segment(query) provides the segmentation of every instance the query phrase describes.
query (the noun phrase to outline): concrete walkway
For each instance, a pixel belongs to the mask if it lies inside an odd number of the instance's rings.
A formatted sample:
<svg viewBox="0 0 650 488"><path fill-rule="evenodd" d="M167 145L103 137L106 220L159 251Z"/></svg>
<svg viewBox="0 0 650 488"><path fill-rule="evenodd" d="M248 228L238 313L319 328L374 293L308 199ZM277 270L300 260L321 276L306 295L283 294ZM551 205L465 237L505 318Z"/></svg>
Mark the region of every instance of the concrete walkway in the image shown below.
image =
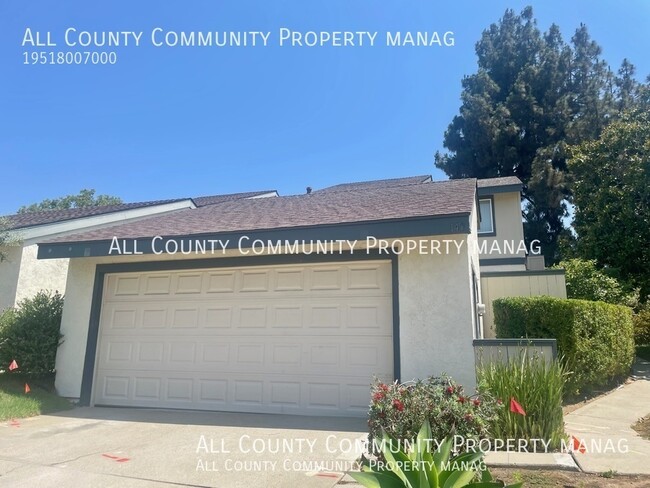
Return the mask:
<svg viewBox="0 0 650 488"><path fill-rule="evenodd" d="M572 412L565 416L566 432L583 442L584 452L574 452L575 459L583 471L591 473L603 473L611 470L623 474L650 474L650 440L643 439L630 426L650 413L650 363L638 359L634 368L633 381L606 395Z"/></svg>
<svg viewBox="0 0 650 488"><path fill-rule="evenodd" d="M217 487L240 488L256 487L283 488L288 487L331 488L357 458L356 451L348 449L366 433L365 419L180 411L115 408L79 408L69 411L10 422L0 422L0 487L53 488L81 487L124 488L167 487Z"/></svg>

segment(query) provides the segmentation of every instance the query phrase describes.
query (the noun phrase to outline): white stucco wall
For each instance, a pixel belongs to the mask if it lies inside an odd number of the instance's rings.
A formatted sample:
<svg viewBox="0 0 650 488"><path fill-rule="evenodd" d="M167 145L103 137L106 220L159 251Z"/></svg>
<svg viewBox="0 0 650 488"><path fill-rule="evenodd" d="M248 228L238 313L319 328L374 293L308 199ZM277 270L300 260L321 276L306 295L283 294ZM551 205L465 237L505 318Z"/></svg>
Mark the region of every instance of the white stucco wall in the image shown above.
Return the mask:
<svg viewBox="0 0 650 488"><path fill-rule="evenodd" d="M22 246L10 246L2 249L7 258L0 263L0 311L14 306L16 298L16 290L22 256Z"/></svg>
<svg viewBox="0 0 650 488"><path fill-rule="evenodd" d="M448 255L417 254L403 255L398 258L399 288L393 292L399 294L401 364L402 380L421 378L446 372L464 385L470 393L475 386L474 357L472 345L473 331L473 307L471 299L471 262L477 263L478 255L470 256L466 235L425 237L417 239L450 239L465 241L460 254L452 253ZM189 259L196 259L197 255L181 256L165 256L145 255L96 258L75 258L70 261L61 331L64 336L64 342L59 349L56 362L56 387L59 394L76 399L80 394L96 264ZM226 255L239 255L234 251Z"/></svg>
<svg viewBox="0 0 650 488"><path fill-rule="evenodd" d="M38 245L34 244L23 247L20 269L17 281L15 302L17 303L26 298L30 298L40 291L44 290L53 292L57 291L63 294L65 290L69 259L37 260Z"/></svg>
<svg viewBox="0 0 650 488"><path fill-rule="evenodd" d="M399 257L399 287L401 369L402 381L446 373L451 375L469 391L473 391L475 383L474 357L472 343L473 334L472 321L472 309L467 255L449 256L412 255Z"/></svg>

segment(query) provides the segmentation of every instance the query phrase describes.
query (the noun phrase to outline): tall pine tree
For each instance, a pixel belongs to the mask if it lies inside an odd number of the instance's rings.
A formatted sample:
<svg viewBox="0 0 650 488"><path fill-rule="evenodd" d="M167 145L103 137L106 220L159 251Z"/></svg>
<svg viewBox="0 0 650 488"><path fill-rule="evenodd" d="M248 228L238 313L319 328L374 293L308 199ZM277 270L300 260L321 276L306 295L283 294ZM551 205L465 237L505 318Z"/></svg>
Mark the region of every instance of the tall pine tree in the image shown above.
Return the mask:
<svg viewBox="0 0 650 488"><path fill-rule="evenodd" d="M590 38L586 26L582 25L577 29L569 44L564 41L558 26L554 24L543 34L537 26L531 7L527 7L519 15L508 9L501 20L484 31L476 47L478 71L462 79L461 112L455 116L445 132L444 145L448 152L436 154L436 165L451 178L517 176L524 182L523 211L526 240L540 240L548 264L557 260L557 240L566 231L563 220L567 215L567 202L570 198L567 158L569 146L597 138L616 113L624 98L635 96L634 68L627 60L616 78L601 57L601 48Z"/></svg>

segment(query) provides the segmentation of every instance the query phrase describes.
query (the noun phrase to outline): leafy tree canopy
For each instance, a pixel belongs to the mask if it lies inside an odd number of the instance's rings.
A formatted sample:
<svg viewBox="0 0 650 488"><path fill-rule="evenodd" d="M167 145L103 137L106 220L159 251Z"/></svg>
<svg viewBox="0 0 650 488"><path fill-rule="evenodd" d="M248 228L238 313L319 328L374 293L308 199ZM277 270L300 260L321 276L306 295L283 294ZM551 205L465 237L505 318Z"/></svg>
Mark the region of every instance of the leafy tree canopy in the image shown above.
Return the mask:
<svg viewBox="0 0 650 488"><path fill-rule="evenodd" d="M641 288L642 300L650 295L650 193L650 109L644 105L607 126L598 140L585 142L573 149L569 165L573 178L573 199L575 206L574 227L578 235L577 250L579 255L594 259L601 265L618 269L625 280Z"/></svg>
<svg viewBox="0 0 650 488"><path fill-rule="evenodd" d="M606 271L599 269L595 260L571 259L561 261L557 267L565 270L566 288L568 298L598 301L603 301L609 303L634 307L638 306L638 295L634 290L630 291L613 276L608 275Z"/></svg>
<svg viewBox="0 0 650 488"><path fill-rule="evenodd" d="M95 196L95 189L82 189L78 194L65 196L60 198L50 199L46 199L41 202L21 207L17 213L23 213L53 210L112 205L122 203L122 200L118 197L106 195L99 195Z"/></svg>
<svg viewBox="0 0 650 488"><path fill-rule="evenodd" d="M445 132L444 145L448 153L436 153L435 164L451 178L518 176L523 182L525 233L528 240L539 239L548 262L557 261L557 239L566 232L563 221L567 214L567 202L572 195L567 175L568 146L597 138L606 126L619 112L634 105L639 97L640 85L635 79L635 67L626 59L616 75L601 58L601 49L590 37L586 26L582 24L568 42L563 39L559 27L553 23L545 33L539 30L531 7L527 7L519 14L507 9L501 20L484 31L475 48L478 59L478 71L462 80L461 108Z"/></svg>

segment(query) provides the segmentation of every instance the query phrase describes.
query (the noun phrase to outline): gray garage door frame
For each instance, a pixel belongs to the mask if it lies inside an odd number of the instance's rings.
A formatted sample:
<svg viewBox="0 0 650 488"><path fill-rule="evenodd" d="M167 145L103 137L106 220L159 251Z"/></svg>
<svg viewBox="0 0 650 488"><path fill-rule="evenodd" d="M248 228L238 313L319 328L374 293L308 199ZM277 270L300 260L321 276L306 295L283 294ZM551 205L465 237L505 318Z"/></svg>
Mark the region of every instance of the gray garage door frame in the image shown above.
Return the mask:
<svg viewBox="0 0 650 488"><path fill-rule="evenodd" d="M393 364L394 379L400 381L399 300L398 257L393 254L387 255L376 252L365 253L356 255L344 254L320 255L282 255L239 257L199 259L171 261L159 261L105 264L96 265L88 333L79 404L83 406L89 406L91 402L93 383L95 376L95 362L99 338L99 329L105 278L106 274L155 271L170 271L253 266L266 266L296 264L310 264L356 262L371 260L384 260L391 261L392 300Z"/></svg>

